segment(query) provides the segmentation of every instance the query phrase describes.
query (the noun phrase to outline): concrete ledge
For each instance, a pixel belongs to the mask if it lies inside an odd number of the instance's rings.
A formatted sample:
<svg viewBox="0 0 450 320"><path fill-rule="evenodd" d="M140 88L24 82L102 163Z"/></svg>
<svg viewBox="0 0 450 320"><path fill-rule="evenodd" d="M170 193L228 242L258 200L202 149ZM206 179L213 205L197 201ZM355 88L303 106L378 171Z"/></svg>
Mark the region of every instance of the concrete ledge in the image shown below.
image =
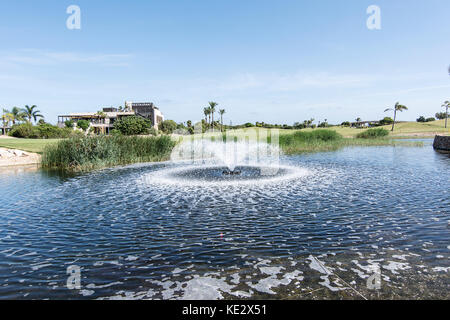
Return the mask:
<svg viewBox="0 0 450 320"><path fill-rule="evenodd" d="M450 152L450 136L442 136L436 135L434 140L433 147L435 150L443 152Z"/></svg>

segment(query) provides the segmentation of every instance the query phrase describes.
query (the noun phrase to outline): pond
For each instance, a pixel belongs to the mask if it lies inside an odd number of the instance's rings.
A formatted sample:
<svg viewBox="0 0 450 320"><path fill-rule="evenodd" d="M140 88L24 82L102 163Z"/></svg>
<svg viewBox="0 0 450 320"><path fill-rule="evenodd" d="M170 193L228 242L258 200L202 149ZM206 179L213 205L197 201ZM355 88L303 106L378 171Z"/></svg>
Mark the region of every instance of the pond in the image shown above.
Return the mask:
<svg viewBox="0 0 450 320"><path fill-rule="evenodd" d="M0 171L0 299L243 299L247 298L290 299L353 299L430 298L449 299L450 199L450 157L435 152L428 143L425 147L379 147L347 148L336 152L283 156L280 170L272 178L252 179L260 173L257 168L238 167L242 174L221 178L223 168L190 166L170 163L144 164L108 169L71 177L40 170ZM74 267L80 270L80 289L68 289L67 281Z"/></svg>

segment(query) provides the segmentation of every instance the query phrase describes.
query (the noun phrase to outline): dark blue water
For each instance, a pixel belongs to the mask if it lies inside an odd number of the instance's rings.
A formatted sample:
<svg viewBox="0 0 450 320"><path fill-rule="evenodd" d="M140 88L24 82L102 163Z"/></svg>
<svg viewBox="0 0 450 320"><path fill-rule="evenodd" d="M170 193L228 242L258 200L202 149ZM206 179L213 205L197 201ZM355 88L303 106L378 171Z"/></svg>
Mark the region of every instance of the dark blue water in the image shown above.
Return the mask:
<svg viewBox="0 0 450 320"><path fill-rule="evenodd" d="M422 148L402 147L378 147L350 148L335 152L283 157L282 164L287 167L273 179L257 179L252 183L221 183L220 174L211 174L215 178L205 183L205 175L195 171L202 183L191 183L185 167L170 164L140 165L105 170L73 177L66 177L46 171L14 169L0 171L0 298L5 299L72 299L117 298L136 299L269 298L449 298L450 192L450 157L436 152L428 145ZM81 288L72 290L66 287L69 266L80 267ZM381 275L381 288L375 291L367 287L366 280L376 272Z"/></svg>

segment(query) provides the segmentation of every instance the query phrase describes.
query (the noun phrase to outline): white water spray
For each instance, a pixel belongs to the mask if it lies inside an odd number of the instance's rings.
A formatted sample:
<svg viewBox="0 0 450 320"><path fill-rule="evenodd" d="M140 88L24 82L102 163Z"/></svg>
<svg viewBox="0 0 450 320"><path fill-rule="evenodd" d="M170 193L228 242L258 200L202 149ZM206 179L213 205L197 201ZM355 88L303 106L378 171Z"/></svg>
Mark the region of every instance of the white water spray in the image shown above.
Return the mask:
<svg viewBox="0 0 450 320"><path fill-rule="evenodd" d="M207 162L225 166L232 171L239 165L253 165L267 167L275 167L279 164L280 150L278 145L269 144L264 142L244 140L245 141L213 141L206 139L191 139L182 142L175 147L171 155L171 160L175 162L182 161L194 164L199 164Z"/></svg>

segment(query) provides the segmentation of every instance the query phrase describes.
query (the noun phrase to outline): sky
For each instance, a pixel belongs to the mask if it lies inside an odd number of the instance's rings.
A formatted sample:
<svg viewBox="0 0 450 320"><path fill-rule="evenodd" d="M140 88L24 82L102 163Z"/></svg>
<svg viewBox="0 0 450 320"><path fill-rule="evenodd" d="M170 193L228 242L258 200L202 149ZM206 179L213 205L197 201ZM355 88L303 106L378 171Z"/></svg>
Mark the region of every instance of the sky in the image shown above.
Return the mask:
<svg viewBox="0 0 450 320"><path fill-rule="evenodd" d="M356 119L377 120L389 115L383 111L397 102L408 106L409 110L399 115L399 120L414 120L421 115L428 117L442 110L441 104L450 98L450 77L448 73L450 62L450 1L446 0L370 0L319 0L315 1L289 0L193 0L189 1L47 0L19 0L0 2L0 107L9 109L14 106L37 105L48 122L56 123L58 114L99 111L104 107L124 105L124 101L154 102L167 118L179 122L200 120L209 101L216 101L226 112L223 122L235 124L260 121L276 124L290 124L312 118L331 123L339 123ZM369 30L366 23L369 16L367 9L371 4L380 7L381 30ZM66 11L70 5L80 6L81 29L68 29L66 23L70 15Z"/></svg>

